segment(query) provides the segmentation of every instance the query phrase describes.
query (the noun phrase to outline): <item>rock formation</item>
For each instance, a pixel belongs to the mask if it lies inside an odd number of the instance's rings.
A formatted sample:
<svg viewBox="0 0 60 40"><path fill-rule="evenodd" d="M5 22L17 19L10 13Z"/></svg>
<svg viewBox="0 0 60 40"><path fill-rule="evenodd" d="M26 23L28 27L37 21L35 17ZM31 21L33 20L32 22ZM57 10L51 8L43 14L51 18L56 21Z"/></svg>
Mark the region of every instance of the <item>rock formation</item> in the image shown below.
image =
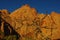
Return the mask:
<svg viewBox="0 0 60 40"><path fill-rule="evenodd" d="M53 12L50 14L39 14L36 10L35 8L31 8L30 6L26 4L27 5L24 5L20 8L14 11L10 14L9 13L7 10L0 10L0 16L1 20L0 21L2 20L2 22L0 24L0 28L4 33L4 29L3 29L5 21L8 25L9 24L9 26L6 27L8 27L11 26L13 29L14 30L20 35L22 39L20 40L26 40L23 38L28 37L26 38L31 38L32 40L36 40L34 39L39 40L49 40L49 39L53 40L57 39L55 40L60 39L60 30L59 32L60 26L60 14L55 12ZM11 28L7 28L11 31L9 31L11 34L12 30Z"/></svg>

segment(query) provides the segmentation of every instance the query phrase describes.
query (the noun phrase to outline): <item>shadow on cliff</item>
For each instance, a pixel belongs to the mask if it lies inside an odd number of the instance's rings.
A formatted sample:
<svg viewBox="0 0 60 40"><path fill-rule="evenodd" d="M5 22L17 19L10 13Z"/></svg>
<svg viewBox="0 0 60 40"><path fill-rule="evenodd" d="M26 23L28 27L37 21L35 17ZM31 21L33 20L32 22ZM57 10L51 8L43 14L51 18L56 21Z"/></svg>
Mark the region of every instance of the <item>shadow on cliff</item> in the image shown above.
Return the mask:
<svg viewBox="0 0 60 40"><path fill-rule="evenodd" d="M16 40L17 40L21 37L20 36L11 26L12 25L7 24L9 23L4 22L4 36L8 36L11 35L11 36L15 35L16 36Z"/></svg>

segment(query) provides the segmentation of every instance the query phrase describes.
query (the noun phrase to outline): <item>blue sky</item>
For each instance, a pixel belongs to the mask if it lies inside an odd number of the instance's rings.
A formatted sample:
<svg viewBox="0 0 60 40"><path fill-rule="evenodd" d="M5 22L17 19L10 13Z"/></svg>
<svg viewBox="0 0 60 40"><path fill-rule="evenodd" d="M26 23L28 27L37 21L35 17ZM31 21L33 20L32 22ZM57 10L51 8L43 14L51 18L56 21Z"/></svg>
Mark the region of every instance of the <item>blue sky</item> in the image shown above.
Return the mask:
<svg viewBox="0 0 60 40"><path fill-rule="evenodd" d="M36 10L40 13L46 13L47 10L49 14L50 13L53 11L60 13L60 0L0 0L0 9L6 9L10 11L11 12L17 9L18 7L19 9L22 5L27 4L28 4L32 7L36 8Z"/></svg>

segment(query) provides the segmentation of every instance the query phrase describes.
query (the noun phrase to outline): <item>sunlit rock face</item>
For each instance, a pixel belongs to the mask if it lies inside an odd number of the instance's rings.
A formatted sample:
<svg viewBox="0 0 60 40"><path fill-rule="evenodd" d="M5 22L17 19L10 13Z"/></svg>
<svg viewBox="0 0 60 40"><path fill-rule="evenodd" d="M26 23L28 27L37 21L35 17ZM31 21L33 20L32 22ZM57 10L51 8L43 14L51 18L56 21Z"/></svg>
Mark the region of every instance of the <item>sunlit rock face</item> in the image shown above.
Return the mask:
<svg viewBox="0 0 60 40"><path fill-rule="evenodd" d="M2 16L1 15L2 21L4 19L5 20L4 23L5 21L9 24L10 24L11 27L20 35L21 35L22 39L20 40L26 40L23 38L28 37L33 39L31 40L36 40L34 39L39 40L47 40L51 39L52 40L59 39L60 37L60 30L59 32L60 28L60 14L55 12L51 12L51 14L42 14L41 12L41 14L37 12L35 8L31 8L30 6L26 4L27 5L20 6L22 7L14 11L10 14L9 13L7 10L1 10L3 11L0 10L3 14L1 14ZM0 28L1 29L3 29L3 27ZM4 24L3 23L3 25L4 25ZM13 30L9 29L12 30L10 32Z"/></svg>
<svg viewBox="0 0 60 40"><path fill-rule="evenodd" d="M21 27L22 25L21 32L20 29L18 31L21 33L22 32L22 34L26 34L26 28L27 27L30 27L26 25L32 25L33 23L34 18L35 19L37 15L37 10L36 12L35 8L32 8L28 5L23 5L22 7L16 10L10 14L10 17L15 20L16 24L16 27ZM22 30L23 30L24 31L22 31ZM32 31L32 30L31 29L31 31ZM26 27L25 27L25 26L26 26Z"/></svg>
<svg viewBox="0 0 60 40"><path fill-rule="evenodd" d="M13 17L11 18L16 18L17 19L21 18L28 17L31 19L35 19L34 18L37 14L37 10L36 12L35 8L30 8L30 6L28 5L23 5L22 7L16 10L9 15ZM18 15L18 16L17 17L17 15Z"/></svg>
<svg viewBox="0 0 60 40"><path fill-rule="evenodd" d="M53 27L57 29L52 30L54 31L53 32L52 38L57 39L55 38L60 38L60 30L59 32L60 28L60 14L56 13L57 12L52 12L50 15L54 21L52 22L54 23Z"/></svg>

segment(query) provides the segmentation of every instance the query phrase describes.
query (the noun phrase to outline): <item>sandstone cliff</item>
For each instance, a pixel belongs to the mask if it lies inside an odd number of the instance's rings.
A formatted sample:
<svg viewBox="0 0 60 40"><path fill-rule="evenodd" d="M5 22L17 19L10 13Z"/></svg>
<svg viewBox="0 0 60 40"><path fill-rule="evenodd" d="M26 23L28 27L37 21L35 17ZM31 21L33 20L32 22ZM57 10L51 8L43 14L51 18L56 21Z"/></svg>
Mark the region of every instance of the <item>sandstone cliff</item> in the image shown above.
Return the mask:
<svg viewBox="0 0 60 40"><path fill-rule="evenodd" d="M60 30L59 32L60 26L60 14L55 12L53 12L50 14L39 14L36 10L35 8L32 8L28 5L23 5L22 7L14 11L10 14L8 14L10 13L5 10L1 10L0 12L3 12L1 13L0 13L2 20L4 20L5 23L6 21L9 25L10 23L10 26L23 38L20 40L26 40L24 39L25 37L32 38L32 40L36 40L34 39L39 40L47 40L52 39L50 40L60 39ZM3 29L2 26L0 29ZM12 31L11 28L10 30Z"/></svg>

